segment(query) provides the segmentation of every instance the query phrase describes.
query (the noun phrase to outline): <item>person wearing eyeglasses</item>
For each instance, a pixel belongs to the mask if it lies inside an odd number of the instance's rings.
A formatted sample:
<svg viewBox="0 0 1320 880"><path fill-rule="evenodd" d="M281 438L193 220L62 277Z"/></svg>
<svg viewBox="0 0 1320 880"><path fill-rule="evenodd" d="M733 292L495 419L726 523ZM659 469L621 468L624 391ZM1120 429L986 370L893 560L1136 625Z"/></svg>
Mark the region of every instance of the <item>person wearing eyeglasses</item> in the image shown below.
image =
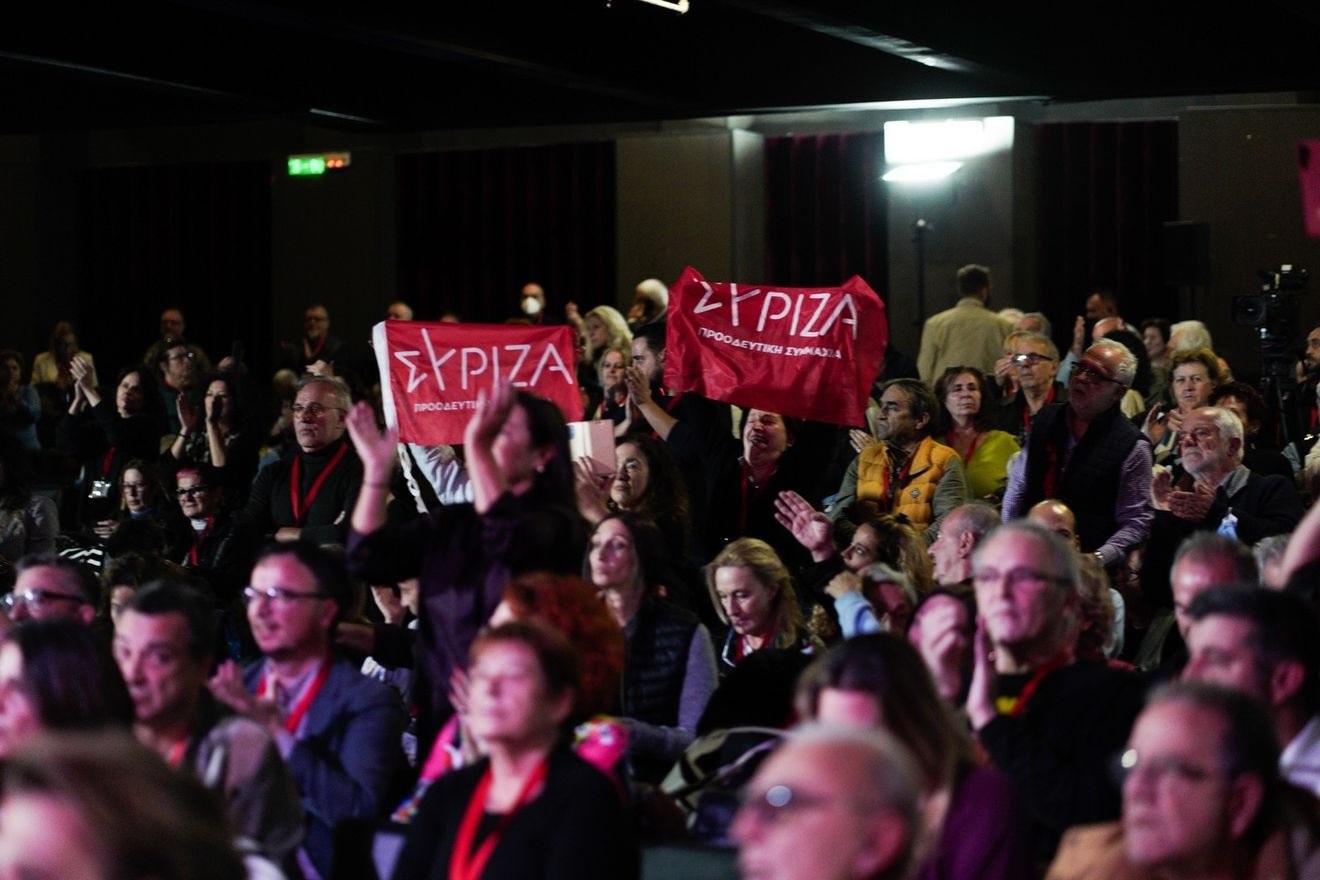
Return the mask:
<svg viewBox="0 0 1320 880"><path fill-rule="evenodd" d="M299 381L292 412L298 450L260 471L253 482L245 513L262 533L280 542L307 540L317 544L343 544L347 538L350 515L362 482L362 466L356 453L345 437L345 418L352 404L349 388L340 378L308 376Z"/></svg>
<svg viewBox="0 0 1320 880"><path fill-rule="evenodd" d="M95 618L99 587L92 571L86 566L52 552L28 554L20 560L16 568L17 576L13 591L0 598L0 605L10 620L65 618L88 624Z"/></svg>
<svg viewBox="0 0 1320 880"><path fill-rule="evenodd" d="M1088 877L1197 879L1314 876L1319 860L1313 823L1314 802L1284 783L1277 768L1279 752L1266 711L1260 703L1236 691L1209 684L1185 682L1156 690L1136 723L1126 749L1117 758L1114 769L1122 788L1122 821L1074 829L1066 837L1059 856L1046 875L1051 880L1081 880Z"/></svg>
<svg viewBox="0 0 1320 880"><path fill-rule="evenodd" d="M184 467L177 473L175 494L180 511L188 521L191 540L185 545L179 563L189 570L201 575L207 582L218 604L225 606L238 597L258 549L258 536L249 523L226 510L221 503L224 493L218 482L215 469L201 465Z"/></svg>
<svg viewBox="0 0 1320 880"><path fill-rule="evenodd" d="M1059 352L1053 341L1047 336L1037 333L1021 333L1013 335L1013 352L1008 356L1009 372L1016 385L1016 391L1003 397L998 405L998 427L1014 436L1020 446L1024 446L1032 424L1042 407L1049 403L1068 401L1067 387L1056 380L1059 368Z"/></svg>
<svg viewBox="0 0 1320 880"><path fill-rule="evenodd" d="M179 408L179 398L190 388L198 370L196 356L181 337L169 341L158 349L155 362L159 375L158 389L161 399L162 409L168 422L170 433L177 434L182 430Z"/></svg>
<svg viewBox="0 0 1320 880"><path fill-rule="evenodd" d="M223 664L209 684L214 695L240 714L262 724L275 741L298 786L306 811L306 836L298 863L314 869L317 876L329 877L335 825L344 819L378 819L389 805L390 784L402 760L400 741L404 722L401 704L388 685L362 675L355 664L332 653L333 631L349 600L349 583L343 563L312 544L302 541L269 546L258 558L244 593L250 629L262 658L240 671L232 661Z"/></svg>
<svg viewBox="0 0 1320 880"><path fill-rule="evenodd" d="M1015 783L1030 817L1035 857L1042 866L1052 858L1062 833L1073 825L1117 819L1120 807L1106 772L1107 760L1120 749L1140 708L1143 686L1135 675L1075 657L1079 617L1080 566L1076 551L1051 530L1035 523L1023 521L1002 525L981 542L973 557L973 581L980 620L973 648L973 671L965 706L969 721L993 764Z"/></svg>
<svg viewBox="0 0 1320 880"><path fill-rule="evenodd" d="M1024 516L1033 505L1049 497L1061 501L1075 513L1082 551L1094 553L1106 568L1113 569L1149 535L1153 516L1149 498L1152 479L1151 443L1122 415L1119 405L1136 374L1137 357L1119 342L1103 338L1087 349L1069 375L1068 402L1045 405L1037 415L1023 451L1010 461L1002 511L1005 522Z"/></svg>
<svg viewBox="0 0 1320 880"><path fill-rule="evenodd" d="M794 731L782 745L765 760L748 786L729 833L739 846L738 866L743 880L899 880L908 876L923 829L919 776L915 760L897 740L882 730L835 725L807 725Z"/></svg>

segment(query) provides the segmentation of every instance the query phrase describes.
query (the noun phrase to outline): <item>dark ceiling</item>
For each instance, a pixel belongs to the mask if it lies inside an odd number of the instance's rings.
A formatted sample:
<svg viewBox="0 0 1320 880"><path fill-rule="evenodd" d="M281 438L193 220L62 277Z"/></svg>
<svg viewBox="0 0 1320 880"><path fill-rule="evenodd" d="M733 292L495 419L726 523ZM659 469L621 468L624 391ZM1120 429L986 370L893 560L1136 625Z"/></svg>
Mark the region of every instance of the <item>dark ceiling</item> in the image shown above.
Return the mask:
<svg viewBox="0 0 1320 880"><path fill-rule="evenodd" d="M353 4L265 4L199 1L32 5L0 32L0 131L15 132L266 119L312 120L324 125L388 131L683 118L881 101L1038 95L1060 101L1176 95L1320 90L1320 6L1312 2L1253 2L1222 13L1213 5L1173 2L1067 4L1042 17L1043 4L950 4L774 0L694 0L684 16L635 0L376 2Z"/></svg>

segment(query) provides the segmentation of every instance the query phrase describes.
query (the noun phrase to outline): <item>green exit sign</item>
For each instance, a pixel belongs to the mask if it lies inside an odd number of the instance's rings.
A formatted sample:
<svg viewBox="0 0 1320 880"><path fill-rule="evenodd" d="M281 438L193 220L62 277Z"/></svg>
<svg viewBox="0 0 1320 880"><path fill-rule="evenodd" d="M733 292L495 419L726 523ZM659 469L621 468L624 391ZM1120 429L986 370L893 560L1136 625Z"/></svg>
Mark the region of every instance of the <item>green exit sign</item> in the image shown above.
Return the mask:
<svg viewBox="0 0 1320 880"><path fill-rule="evenodd" d="M351 163L351 154L347 152L335 152L337 153L293 155L287 158L288 176L316 176L323 175L328 171L341 170L348 167Z"/></svg>

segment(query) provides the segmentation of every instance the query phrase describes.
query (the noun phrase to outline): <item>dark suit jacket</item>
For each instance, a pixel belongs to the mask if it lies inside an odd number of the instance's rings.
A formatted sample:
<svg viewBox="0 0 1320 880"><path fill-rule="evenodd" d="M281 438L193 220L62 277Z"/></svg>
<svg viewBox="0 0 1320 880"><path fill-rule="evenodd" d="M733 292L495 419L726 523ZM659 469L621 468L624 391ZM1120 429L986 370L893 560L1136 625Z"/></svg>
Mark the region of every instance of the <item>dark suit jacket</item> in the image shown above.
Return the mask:
<svg viewBox="0 0 1320 880"><path fill-rule="evenodd" d="M354 818L377 819L389 809L388 797L401 756L400 739L404 724L403 710L393 691L381 683L363 676L348 660L336 659L324 684L306 713L303 732L286 761L299 789L307 815L305 849L322 876L330 876L334 827L340 820ZM265 664L260 660L244 669L244 681L249 691L256 693Z"/></svg>

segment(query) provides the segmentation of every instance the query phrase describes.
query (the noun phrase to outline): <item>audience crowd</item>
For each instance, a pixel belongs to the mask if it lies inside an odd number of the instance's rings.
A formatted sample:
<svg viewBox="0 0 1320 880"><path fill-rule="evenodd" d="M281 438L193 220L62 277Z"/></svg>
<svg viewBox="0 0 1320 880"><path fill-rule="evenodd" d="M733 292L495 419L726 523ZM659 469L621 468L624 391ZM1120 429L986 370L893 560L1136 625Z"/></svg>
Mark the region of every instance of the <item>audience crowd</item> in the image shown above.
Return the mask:
<svg viewBox="0 0 1320 880"><path fill-rule="evenodd" d="M990 272L972 265L957 273L958 302L927 321L914 362L894 339L862 425L828 425L715 401L664 386L669 292L656 278L639 283L630 308L558 306L537 283L519 289L510 322L574 328L583 411L613 430L613 467L571 458L566 421L556 405L504 384L481 393L460 446L403 445L384 420L373 356L334 335L324 306L307 307L303 335L280 345L279 371L258 377L234 354L215 361L186 337L184 312L167 308L140 362L96 366L67 321L31 350L0 353L0 878L630 878L661 875L643 852L674 850L756 879L1320 878L1320 447L1313 451L1320 372L1320 326L1298 350L1296 391L1271 400L1234 376L1201 323L1152 317L1130 326L1113 291L1092 291L1061 349L1044 314L990 310ZM408 304L392 302L388 320L413 320Z"/></svg>

